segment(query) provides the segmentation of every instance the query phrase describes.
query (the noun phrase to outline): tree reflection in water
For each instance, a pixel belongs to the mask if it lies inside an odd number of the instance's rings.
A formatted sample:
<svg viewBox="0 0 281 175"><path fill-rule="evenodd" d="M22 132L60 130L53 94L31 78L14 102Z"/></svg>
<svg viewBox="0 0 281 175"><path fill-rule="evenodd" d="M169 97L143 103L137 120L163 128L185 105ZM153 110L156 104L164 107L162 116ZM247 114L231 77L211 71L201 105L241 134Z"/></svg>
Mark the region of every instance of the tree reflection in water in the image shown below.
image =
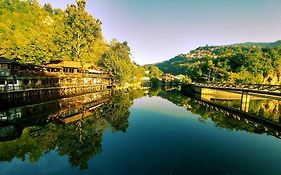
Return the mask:
<svg viewBox="0 0 281 175"><path fill-rule="evenodd" d="M88 169L88 161L93 157L102 151L102 138L107 128L111 128L112 131L116 132L120 131L125 132L128 127L129 109L134 99L143 96L143 90L133 90L135 91L126 92L118 91L113 94L109 101L91 111L92 113L90 117L82 118L77 121L65 124L58 122L47 123L46 125L40 126L32 126L24 129L20 138L10 141L0 142L0 161L6 161L10 162L14 157L24 161L35 162L39 160L43 155L56 150L60 156L68 156L69 162L72 166L78 166L82 169Z"/></svg>
<svg viewBox="0 0 281 175"><path fill-rule="evenodd" d="M67 156L70 164L74 167L80 167L80 169L87 169L89 160L102 151L102 143L103 135L108 128L113 132L126 132L129 125L128 120L130 113L129 109L134 99L144 96L144 90L131 90L129 91L118 91L112 94L108 100L95 108L85 108L99 103L87 101L83 108L79 107L81 114L77 114L70 120L55 120L62 112L54 112L53 118L47 118L52 122L43 124L25 127L22 132L20 138L9 141L0 142L0 161L5 162L9 162L16 158L30 162L36 162L44 155L52 151L56 151L61 156ZM192 113L201 115L198 119L201 123L211 119L216 127L225 128L232 130L241 130L257 134L266 133L274 136L275 130L251 123L239 117L230 117L223 113L201 104L197 101L191 98L182 95L179 91L172 88L165 88L165 90L157 88L153 88L147 92L149 96L159 96L164 99L166 99L179 106L183 107ZM279 114L278 108L271 104L265 105L266 101L257 101L251 105L260 112L263 107L272 106L272 110L262 110L268 113L262 116L271 116L270 111L275 114ZM74 104L69 107L74 108ZM235 107L235 102L233 102Z"/></svg>
<svg viewBox="0 0 281 175"><path fill-rule="evenodd" d="M226 115L225 111L221 110L215 110L212 106L208 105L204 105L193 98L187 97L182 95L180 91L176 90L168 91L158 91L157 95L172 102L177 105L185 108L195 114L199 114L201 116L197 119L201 122L204 122L209 119L213 121L216 127L225 128L230 130L241 131L248 131L246 132L261 134L266 133L275 137L280 138L280 128L271 127L265 126L261 123L252 122L245 118L241 117L236 114L230 115ZM259 117L271 120L276 121L279 116L280 112L276 106L279 106L280 101L276 100L271 100L265 99L267 100L259 100L250 102L250 108L249 113ZM237 101L224 101L219 103L231 107L236 108L240 105L240 101ZM268 106L273 106L271 111ZM276 105L272 105L273 102Z"/></svg>

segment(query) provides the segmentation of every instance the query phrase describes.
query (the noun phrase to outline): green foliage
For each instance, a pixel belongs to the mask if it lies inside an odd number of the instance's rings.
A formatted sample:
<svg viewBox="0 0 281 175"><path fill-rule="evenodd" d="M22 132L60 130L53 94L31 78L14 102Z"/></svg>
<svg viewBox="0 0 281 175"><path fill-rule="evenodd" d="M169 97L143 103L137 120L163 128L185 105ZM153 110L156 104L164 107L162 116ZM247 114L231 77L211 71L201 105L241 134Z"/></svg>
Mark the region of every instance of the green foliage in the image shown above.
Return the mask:
<svg viewBox="0 0 281 175"><path fill-rule="evenodd" d="M113 40L110 44L109 48L103 55L99 62L99 65L106 68L107 71L112 74L116 84L123 85L127 83L132 83L141 81L141 79L144 75L144 69L141 67L132 62L131 63L130 54L130 49L127 44L127 42L120 43L115 40Z"/></svg>
<svg viewBox="0 0 281 175"><path fill-rule="evenodd" d="M57 26L56 34L54 38L55 43L59 49L59 53L61 58L68 59L73 61L92 62L97 62L96 54L93 53L98 50L94 48L99 45L103 46L103 39L101 31L101 22L93 17L85 11L85 0L81 0L77 1L77 5L72 4L68 5L64 12L64 16L60 18L59 26Z"/></svg>
<svg viewBox="0 0 281 175"><path fill-rule="evenodd" d="M36 1L26 1L10 0L0 1L0 55L3 57L12 58L24 62L40 63L48 61L53 57L53 53L51 52L52 46L53 19L52 15L42 9Z"/></svg>
<svg viewBox="0 0 281 175"><path fill-rule="evenodd" d="M47 123L44 125L26 127L19 138L14 140L4 142L0 142L0 161L3 162L7 161L7 162L11 161L15 158L21 159L22 161L35 162L39 161L43 155L53 151L57 152L60 156L64 156L68 157L71 166L79 167L83 170L88 168L88 161L102 151L102 143L103 135L108 128L115 132L125 132L129 125L128 120L130 112L129 109L134 99L144 95L143 90L133 90L128 92L120 91L116 92L109 100L108 102L99 107L94 110L92 115L69 124L63 124L59 122ZM34 116L38 120L38 116L34 115L34 112L25 119L32 124ZM22 126L22 120L17 122ZM42 120L46 120L45 114ZM39 110L38 114L43 112ZM53 112L59 109L56 108Z"/></svg>
<svg viewBox="0 0 281 175"><path fill-rule="evenodd" d="M160 82L161 84L161 81L157 78L151 78L151 80L150 80L152 84L152 86L158 86Z"/></svg>
<svg viewBox="0 0 281 175"><path fill-rule="evenodd" d="M118 84L137 82L141 80L145 73L145 69L130 61L130 49L126 42L122 43L114 41L109 45L104 41L101 30L101 21L93 17L85 10L86 0L77 0L75 4L69 4L65 10L57 9L53 9L50 4L46 4L42 7L34 0L25 1L15 0L4 0L0 2L0 56L12 59L25 63L41 64L50 62L52 60L64 60L81 61L83 65L85 62L103 65L111 73Z"/></svg>
<svg viewBox="0 0 281 175"><path fill-rule="evenodd" d="M148 65L144 66L144 67L147 72L148 72L147 76L150 78L160 78L163 73L157 66L153 65Z"/></svg>
<svg viewBox="0 0 281 175"><path fill-rule="evenodd" d="M230 130L239 131L246 131L252 133L264 133L263 127L256 127L253 125L247 123L242 120L238 120L232 117L228 117L224 114L198 103L199 102L191 98L182 95L179 91L175 90L169 92L161 91L157 95L170 101L179 106L185 107L194 114L198 114L201 116L197 119L201 122L207 122L207 120L212 120L216 127L222 128L226 128ZM250 102L251 105L251 110L255 110L250 112L253 114L258 114L258 116L268 118L272 118L276 121L280 115L280 112L276 111L276 107L278 102L274 102L271 106L266 108L270 113L266 115L260 115L265 107L264 106L268 105L266 101L261 102L257 101L258 102ZM239 101L221 101L219 102L217 101L215 102L226 106L229 106L240 109L241 102ZM274 112L274 117L269 117L273 114ZM252 108L253 104L257 105Z"/></svg>
<svg viewBox="0 0 281 175"><path fill-rule="evenodd" d="M233 46L243 46L248 47L252 46L261 47L272 47L281 46L281 40L278 40L278 41L266 43L260 43L252 42L240 43L232 45Z"/></svg>
<svg viewBox="0 0 281 175"><path fill-rule="evenodd" d="M47 3L49 4L45 4L43 7L44 10L52 14L54 13L53 9L51 5L52 4Z"/></svg>
<svg viewBox="0 0 281 175"><path fill-rule="evenodd" d="M188 76L180 74L180 75L177 76L181 79L181 82L186 83L192 83L191 77L190 79Z"/></svg>
<svg viewBox="0 0 281 175"><path fill-rule="evenodd" d="M157 64L157 65L164 73L171 73L176 75L181 74L186 75L196 82L214 81L218 82L239 83L251 83L280 84L281 82L280 76L281 60L281 46L277 47L254 47L232 46L206 46L204 47L200 47L192 51L188 54L183 54L164 62Z"/></svg>

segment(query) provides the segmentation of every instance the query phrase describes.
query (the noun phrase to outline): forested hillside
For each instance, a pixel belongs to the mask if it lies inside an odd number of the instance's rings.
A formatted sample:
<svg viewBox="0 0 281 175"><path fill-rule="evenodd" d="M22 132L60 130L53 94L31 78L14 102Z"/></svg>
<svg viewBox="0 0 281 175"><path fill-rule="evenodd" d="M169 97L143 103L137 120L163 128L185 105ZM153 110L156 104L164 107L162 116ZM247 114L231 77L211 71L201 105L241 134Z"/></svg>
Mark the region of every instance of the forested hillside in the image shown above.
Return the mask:
<svg viewBox="0 0 281 175"><path fill-rule="evenodd" d="M274 47L281 46L281 40L279 40L275 42L249 42L234 44L230 46L245 46L249 47L249 46L264 47Z"/></svg>
<svg viewBox="0 0 281 175"><path fill-rule="evenodd" d="M102 65L113 75L116 83L121 84L134 82L138 81L144 74L144 69L131 61L130 56L130 49L127 42L119 42L115 40L109 43L104 40L101 29L102 22L96 19L85 10L86 0L77 0L75 4L69 4L65 10L52 8L51 4L46 4L42 6L35 0L28 0L24 1L18 0L2 0L0 3L0 57L11 59L24 63L41 64L47 63L52 60L64 60L81 61L83 64L87 62Z"/></svg>
<svg viewBox="0 0 281 175"><path fill-rule="evenodd" d="M187 54L182 54L164 62L156 64L163 72L175 74L175 75L182 74L189 76L193 81L198 82L210 81L234 83L236 82L249 83L261 83L280 84L281 72L281 46L271 47L263 47L253 46L249 47L245 46L207 46L203 47L200 47Z"/></svg>

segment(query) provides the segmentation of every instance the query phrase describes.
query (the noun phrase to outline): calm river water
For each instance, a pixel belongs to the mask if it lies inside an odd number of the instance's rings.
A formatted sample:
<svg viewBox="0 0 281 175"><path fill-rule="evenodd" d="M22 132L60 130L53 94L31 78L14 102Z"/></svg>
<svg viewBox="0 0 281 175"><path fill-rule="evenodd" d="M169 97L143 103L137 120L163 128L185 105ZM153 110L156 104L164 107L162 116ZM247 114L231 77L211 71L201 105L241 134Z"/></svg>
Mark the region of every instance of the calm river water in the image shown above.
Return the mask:
<svg viewBox="0 0 281 175"><path fill-rule="evenodd" d="M273 129L254 124L242 118L232 117L203 105L192 99L181 95L177 90L166 91L155 89L150 91L136 90L121 92L110 92L91 94L6 110L2 110L0 114L1 119L0 132L1 139L0 144L0 175L42 175L57 174L61 175L94 174L132 175L153 174L169 175L174 174L207 175L281 175L281 140ZM258 112L263 111L263 115L268 109L269 116L275 115L279 116L278 100L275 104L263 104L268 102L259 99L260 103L256 102L252 105L253 110L259 106Z"/></svg>

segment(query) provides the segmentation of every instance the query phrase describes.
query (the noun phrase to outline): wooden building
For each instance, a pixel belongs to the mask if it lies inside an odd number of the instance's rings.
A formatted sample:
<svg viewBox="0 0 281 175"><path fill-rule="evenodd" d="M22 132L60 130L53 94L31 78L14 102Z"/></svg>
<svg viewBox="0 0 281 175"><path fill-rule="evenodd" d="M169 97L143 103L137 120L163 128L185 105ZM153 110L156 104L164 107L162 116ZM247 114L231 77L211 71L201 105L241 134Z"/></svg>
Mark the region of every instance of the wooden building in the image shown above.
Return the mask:
<svg viewBox="0 0 281 175"><path fill-rule="evenodd" d="M14 61L6 58L0 57L0 89L4 90L8 90L9 89L9 85L12 86L14 85L12 84L16 84L19 82L15 81L14 83L14 68L17 63Z"/></svg>
<svg viewBox="0 0 281 175"><path fill-rule="evenodd" d="M53 61L47 64L40 66L29 64L22 64L9 59L4 58L0 58L0 92L18 91L21 90L43 88L53 87L80 86L99 86L102 88L104 88L111 85L112 81L110 75L103 70L103 68L88 63L82 64L82 62L74 61L65 61L61 60Z"/></svg>

